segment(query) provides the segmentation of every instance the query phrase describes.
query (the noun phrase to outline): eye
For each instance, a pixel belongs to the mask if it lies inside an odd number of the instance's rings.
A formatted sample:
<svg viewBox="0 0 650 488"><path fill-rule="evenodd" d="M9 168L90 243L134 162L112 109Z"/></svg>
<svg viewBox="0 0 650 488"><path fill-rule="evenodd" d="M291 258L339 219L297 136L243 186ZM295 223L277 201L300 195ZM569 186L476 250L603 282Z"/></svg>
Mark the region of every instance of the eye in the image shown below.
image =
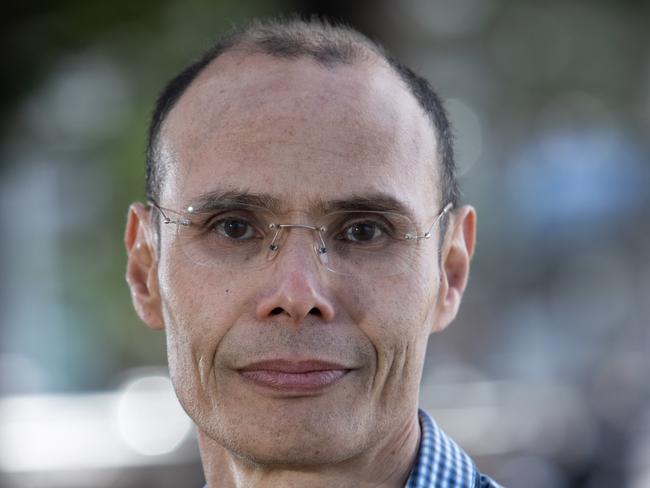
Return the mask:
<svg viewBox="0 0 650 488"><path fill-rule="evenodd" d="M212 224L212 229L217 233L230 239L243 241L255 238L257 234L255 228L246 220L239 218L234 218L223 218L216 221Z"/></svg>
<svg viewBox="0 0 650 488"><path fill-rule="evenodd" d="M377 239L385 234L385 229L381 224L371 221L363 221L359 222L356 222L346 227L341 234L343 239L353 242L360 242L358 243L370 242Z"/></svg>

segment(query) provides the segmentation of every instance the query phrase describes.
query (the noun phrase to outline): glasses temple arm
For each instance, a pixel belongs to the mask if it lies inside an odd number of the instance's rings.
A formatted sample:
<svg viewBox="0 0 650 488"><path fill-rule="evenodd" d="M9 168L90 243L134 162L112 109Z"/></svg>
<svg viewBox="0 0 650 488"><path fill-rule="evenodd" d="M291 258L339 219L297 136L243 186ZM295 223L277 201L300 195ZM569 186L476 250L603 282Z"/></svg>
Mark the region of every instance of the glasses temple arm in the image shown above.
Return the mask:
<svg viewBox="0 0 650 488"><path fill-rule="evenodd" d="M156 201L152 199L146 200L148 205L158 210L162 216L163 218L163 223L167 224L169 223L173 223L176 221L174 221L168 217L162 207L158 205Z"/></svg>
<svg viewBox="0 0 650 488"><path fill-rule="evenodd" d="M428 239L431 235L433 228L440 219L453 208L453 204L450 202L445 205L445 206L435 219L429 228L422 236L418 236L419 238L423 238Z"/></svg>

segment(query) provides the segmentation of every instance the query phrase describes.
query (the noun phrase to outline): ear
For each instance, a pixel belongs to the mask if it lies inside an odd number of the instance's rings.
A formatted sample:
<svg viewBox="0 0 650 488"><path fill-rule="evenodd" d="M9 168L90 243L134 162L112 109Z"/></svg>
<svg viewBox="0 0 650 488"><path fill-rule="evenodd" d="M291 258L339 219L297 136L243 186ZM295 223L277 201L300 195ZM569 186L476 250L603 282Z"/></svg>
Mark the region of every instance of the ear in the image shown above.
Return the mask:
<svg viewBox="0 0 650 488"><path fill-rule="evenodd" d="M133 203L129 209L124 239L127 252L127 261L126 280L130 288L133 304L138 316L151 328L157 330L164 329L157 272L157 261L156 257L157 247L157 237L150 223L150 211L141 203Z"/></svg>
<svg viewBox="0 0 650 488"><path fill-rule="evenodd" d="M457 209L450 214L448 227L441 252L440 286L438 292L437 308L432 333L445 329L456 317L467 282L469 274L470 262L474 252L476 233L476 212L472 206L464 206Z"/></svg>

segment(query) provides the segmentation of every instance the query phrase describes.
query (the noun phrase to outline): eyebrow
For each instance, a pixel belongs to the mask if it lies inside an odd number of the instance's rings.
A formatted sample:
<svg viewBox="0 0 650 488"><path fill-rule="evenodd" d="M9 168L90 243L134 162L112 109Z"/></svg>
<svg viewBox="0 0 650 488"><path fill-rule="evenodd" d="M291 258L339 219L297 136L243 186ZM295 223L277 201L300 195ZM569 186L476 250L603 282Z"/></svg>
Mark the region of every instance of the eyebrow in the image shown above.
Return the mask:
<svg viewBox="0 0 650 488"><path fill-rule="evenodd" d="M312 199L308 206L310 210L325 213L341 211L381 211L398 213L413 218L415 213L408 204L385 192L369 192L371 193L355 194L333 200ZM250 206L255 206L267 209L279 214L287 207L281 199L266 193L257 193L244 190L230 190L226 191L217 189L200 195L190 203L196 213L213 211L223 209Z"/></svg>
<svg viewBox="0 0 650 488"><path fill-rule="evenodd" d="M414 213L410 206L389 194L382 192L375 192L366 194L356 194L346 198L323 202L319 202L315 205L325 213L340 211L380 211L398 213L409 217L413 217Z"/></svg>
<svg viewBox="0 0 650 488"><path fill-rule="evenodd" d="M282 206L280 199L264 193L257 193L246 191L230 190L232 191L214 190L203 194L192 201L189 206L193 207L195 212L207 212L216 210L249 206L255 206L268 209L277 213L281 210Z"/></svg>

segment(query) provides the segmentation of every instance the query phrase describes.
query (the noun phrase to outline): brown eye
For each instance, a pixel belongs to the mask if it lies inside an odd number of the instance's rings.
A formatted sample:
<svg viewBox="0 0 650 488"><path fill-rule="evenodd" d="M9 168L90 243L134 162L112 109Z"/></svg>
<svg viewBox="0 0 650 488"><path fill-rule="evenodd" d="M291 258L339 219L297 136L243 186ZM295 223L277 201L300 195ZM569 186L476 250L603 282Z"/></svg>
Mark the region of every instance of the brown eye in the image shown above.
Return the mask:
<svg viewBox="0 0 650 488"><path fill-rule="evenodd" d="M351 225L343 232L344 239L354 242L368 242L382 235L382 228L374 222L359 222Z"/></svg>
<svg viewBox="0 0 650 488"><path fill-rule="evenodd" d="M252 225L246 221L241 219L228 218L217 221L214 226L214 230L218 233L230 239L237 240L247 240L255 237L255 231Z"/></svg>

